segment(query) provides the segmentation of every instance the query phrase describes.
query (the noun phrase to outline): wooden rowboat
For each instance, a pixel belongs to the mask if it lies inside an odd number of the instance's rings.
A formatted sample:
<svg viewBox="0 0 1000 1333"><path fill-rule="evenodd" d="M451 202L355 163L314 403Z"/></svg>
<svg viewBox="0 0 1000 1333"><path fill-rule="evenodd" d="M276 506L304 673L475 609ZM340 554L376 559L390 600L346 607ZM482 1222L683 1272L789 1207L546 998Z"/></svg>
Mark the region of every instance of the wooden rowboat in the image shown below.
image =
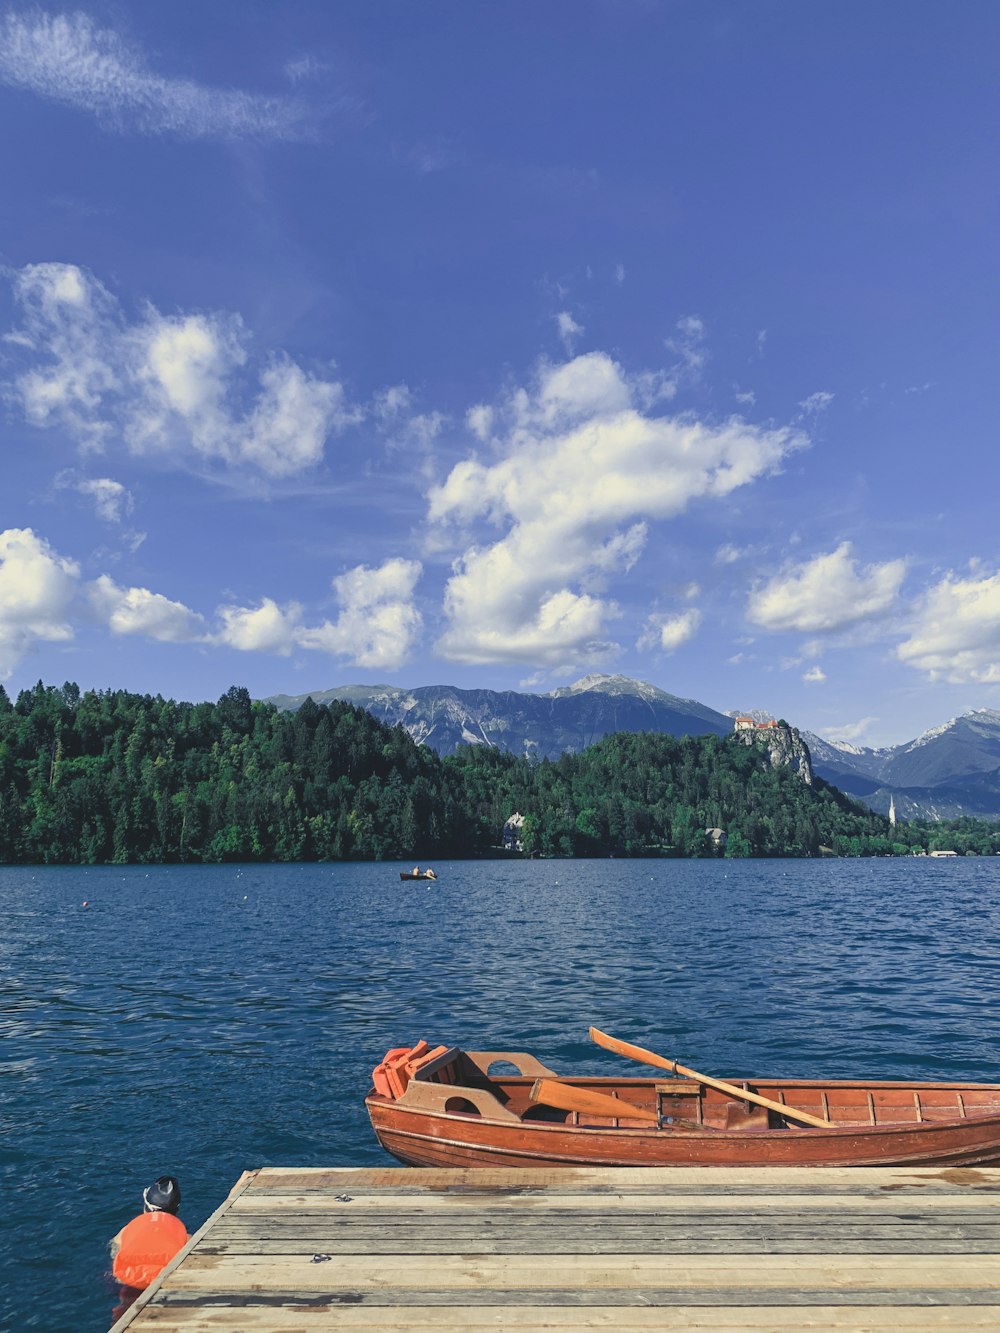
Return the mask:
<svg viewBox="0 0 1000 1333"><path fill-rule="evenodd" d="M421 872L417 873L407 872L400 872L400 879L404 881L419 880L436 881L437 877L435 873L431 872Z"/></svg>
<svg viewBox="0 0 1000 1333"><path fill-rule="evenodd" d="M421 1166L794 1166L983 1165L1000 1163L1000 1084L871 1081L739 1080L730 1094L692 1078L560 1077L528 1053L429 1048L421 1042L402 1080L386 1083L384 1061L365 1102L380 1144L401 1162ZM787 1108L787 1115L749 1101L752 1096ZM394 1052L397 1067L407 1068L407 1048ZM795 1116L819 1121L822 1126L795 1124ZM514 1069L514 1073L490 1072L500 1062Z"/></svg>

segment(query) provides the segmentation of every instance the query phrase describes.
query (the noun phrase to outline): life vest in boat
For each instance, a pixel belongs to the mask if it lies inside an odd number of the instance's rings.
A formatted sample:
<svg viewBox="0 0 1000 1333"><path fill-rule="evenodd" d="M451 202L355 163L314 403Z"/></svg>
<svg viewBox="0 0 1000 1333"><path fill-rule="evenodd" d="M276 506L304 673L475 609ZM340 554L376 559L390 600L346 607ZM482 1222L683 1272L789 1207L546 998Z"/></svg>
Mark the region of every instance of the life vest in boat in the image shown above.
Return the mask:
<svg viewBox="0 0 1000 1333"><path fill-rule="evenodd" d="M378 1094L391 1100L395 1100L402 1096L411 1080L422 1067L446 1052L448 1048L442 1045L431 1049L426 1041L420 1040L411 1048L404 1047L391 1049L373 1072L373 1084ZM452 1082L450 1072L441 1070L441 1081Z"/></svg>
<svg viewBox="0 0 1000 1333"><path fill-rule="evenodd" d="M120 1247L113 1261L113 1276L122 1285L142 1290L149 1286L189 1239L185 1225L173 1214L159 1211L140 1214L126 1225L120 1234Z"/></svg>

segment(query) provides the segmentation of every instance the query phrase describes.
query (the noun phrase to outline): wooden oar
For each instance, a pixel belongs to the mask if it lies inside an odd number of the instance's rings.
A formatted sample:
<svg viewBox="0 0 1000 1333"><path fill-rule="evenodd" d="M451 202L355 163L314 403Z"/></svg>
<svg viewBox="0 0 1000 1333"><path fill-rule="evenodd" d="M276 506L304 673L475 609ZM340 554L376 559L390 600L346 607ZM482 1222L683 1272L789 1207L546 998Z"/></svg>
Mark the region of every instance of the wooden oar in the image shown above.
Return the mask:
<svg viewBox="0 0 1000 1333"><path fill-rule="evenodd" d="M591 1027L589 1031L592 1040L606 1049L639 1062L662 1068L718 1090L740 1101L749 1101L774 1111L788 1118L819 1128L835 1128L835 1122L805 1112L720 1080L709 1077L649 1050L620 1040Z"/></svg>
<svg viewBox="0 0 1000 1333"><path fill-rule="evenodd" d="M534 1083L529 1094L530 1100L561 1109L603 1116L608 1116L659 1124L657 1112L635 1106L628 1102L603 1093L579 1088L546 1078L540 1078Z"/></svg>

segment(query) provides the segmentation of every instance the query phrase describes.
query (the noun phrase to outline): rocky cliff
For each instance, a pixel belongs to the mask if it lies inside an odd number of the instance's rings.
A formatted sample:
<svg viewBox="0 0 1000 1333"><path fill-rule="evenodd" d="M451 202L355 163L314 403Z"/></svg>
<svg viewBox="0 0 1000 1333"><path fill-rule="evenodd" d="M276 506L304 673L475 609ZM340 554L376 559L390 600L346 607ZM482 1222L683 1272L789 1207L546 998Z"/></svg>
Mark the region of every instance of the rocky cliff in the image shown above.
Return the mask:
<svg viewBox="0 0 1000 1333"><path fill-rule="evenodd" d="M813 786L812 764L809 748L796 729L783 722L775 726L762 726L734 733L734 741L766 751L772 769L788 767L797 772L807 786Z"/></svg>

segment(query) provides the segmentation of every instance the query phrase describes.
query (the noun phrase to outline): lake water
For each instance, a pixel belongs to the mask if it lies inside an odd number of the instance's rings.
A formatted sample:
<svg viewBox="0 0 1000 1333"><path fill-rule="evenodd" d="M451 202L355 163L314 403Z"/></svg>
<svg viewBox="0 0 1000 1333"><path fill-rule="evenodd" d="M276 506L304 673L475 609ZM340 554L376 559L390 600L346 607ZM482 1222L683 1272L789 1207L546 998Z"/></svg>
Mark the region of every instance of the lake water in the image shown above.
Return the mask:
<svg viewBox="0 0 1000 1333"><path fill-rule="evenodd" d="M389 1047L416 1041L531 1051L561 1072L641 1072L587 1042L590 1023L712 1074L1000 1080L1000 859L859 861L631 861L438 863L438 884L400 883L396 865L41 869L0 867L0 1329L106 1330L115 1296L107 1274L106 1240L140 1208L142 1187L164 1171L180 1176L189 1231L218 1205L243 1170L264 1165L373 1165L389 1161L375 1143L363 1106L371 1069Z"/></svg>

